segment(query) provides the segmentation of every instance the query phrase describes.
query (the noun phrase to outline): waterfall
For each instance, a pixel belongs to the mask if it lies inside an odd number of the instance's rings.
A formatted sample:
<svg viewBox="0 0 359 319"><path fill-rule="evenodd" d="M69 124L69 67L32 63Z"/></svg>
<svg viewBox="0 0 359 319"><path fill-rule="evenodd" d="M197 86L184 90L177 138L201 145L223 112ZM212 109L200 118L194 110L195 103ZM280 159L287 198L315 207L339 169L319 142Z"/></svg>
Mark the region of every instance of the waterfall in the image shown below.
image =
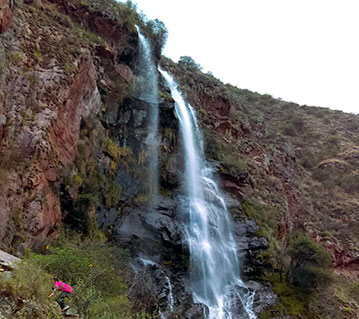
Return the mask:
<svg viewBox="0 0 359 319"><path fill-rule="evenodd" d="M175 109L179 121L185 160L183 212L186 221L184 227L185 239L190 249L190 272L193 297L194 301L206 305L209 311L205 313L205 319L236 319L238 308L242 307L247 318L252 319L256 318L252 308L254 293L248 289L240 277L239 268L239 260L236 245L231 228L231 219L224 200L221 196L217 185L212 178L212 169L207 165L204 154L202 133L199 128L194 109L186 102L173 78L165 70L159 69L170 89L172 97L175 101Z"/></svg>
<svg viewBox="0 0 359 319"><path fill-rule="evenodd" d="M159 113L158 106L158 73L152 57L152 51L149 42L140 31L138 27L136 26L138 32L140 47L140 58L139 62L140 76L140 81L137 86L139 99L147 103L149 115L148 116L148 122L147 126L149 131L146 141L149 162L148 173L148 180L147 184L149 188L148 193L151 200L154 201L158 193L158 149L159 145L158 130Z"/></svg>
<svg viewBox="0 0 359 319"><path fill-rule="evenodd" d="M168 299L168 304L171 312L173 312L174 308L174 301L172 289L172 285L169 277L167 276L166 275L166 279L168 286L169 291L167 299Z"/></svg>

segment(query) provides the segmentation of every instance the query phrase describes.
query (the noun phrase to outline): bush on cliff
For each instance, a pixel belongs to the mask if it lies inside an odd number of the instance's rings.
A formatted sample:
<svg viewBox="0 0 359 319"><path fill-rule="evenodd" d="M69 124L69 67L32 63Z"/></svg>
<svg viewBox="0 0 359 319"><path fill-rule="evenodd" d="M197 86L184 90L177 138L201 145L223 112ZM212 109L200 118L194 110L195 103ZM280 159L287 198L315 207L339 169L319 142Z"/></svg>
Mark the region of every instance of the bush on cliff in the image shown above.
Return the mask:
<svg viewBox="0 0 359 319"><path fill-rule="evenodd" d="M329 272L330 262L330 256L322 247L304 234L296 231L291 237L288 252L291 258L289 269L287 275L287 283L299 288L310 289L326 286L330 283L331 277Z"/></svg>
<svg viewBox="0 0 359 319"><path fill-rule="evenodd" d="M178 63L192 70L199 70L199 72L202 68L192 57L188 56L181 56L179 59Z"/></svg>

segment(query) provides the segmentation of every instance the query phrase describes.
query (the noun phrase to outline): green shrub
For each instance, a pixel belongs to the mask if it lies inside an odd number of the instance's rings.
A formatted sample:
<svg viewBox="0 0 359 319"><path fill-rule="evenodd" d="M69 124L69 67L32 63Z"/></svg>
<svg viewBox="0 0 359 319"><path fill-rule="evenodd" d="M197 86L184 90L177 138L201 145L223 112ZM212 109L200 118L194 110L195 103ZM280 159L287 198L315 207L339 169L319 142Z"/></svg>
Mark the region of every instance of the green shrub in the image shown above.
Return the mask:
<svg viewBox="0 0 359 319"><path fill-rule="evenodd" d="M351 298L353 298L358 304L359 302L359 283L354 283L350 288L350 294Z"/></svg>
<svg viewBox="0 0 359 319"><path fill-rule="evenodd" d="M295 127L292 123L287 123L282 129L283 134L290 136L295 136L297 135L297 131Z"/></svg>
<svg viewBox="0 0 359 319"><path fill-rule="evenodd" d="M301 132L305 131L306 127L305 129L305 124L306 124L303 118L298 116L294 116L291 120L292 125L294 126L297 131Z"/></svg>
<svg viewBox="0 0 359 319"><path fill-rule="evenodd" d="M1 278L0 283L0 287L10 293L12 297L16 300L21 298L24 299L29 299L34 298L40 302L44 304L47 300L47 296L51 293L51 289L53 284L51 276L45 272L38 262L33 260L25 259L25 261L22 261L14 270L11 277L7 278Z"/></svg>
<svg viewBox="0 0 359 319"><path fill-rule="evenodd" d="M41 264L27 255L22 262L18 264L16 268L12 272L10 276L5 276L4 274L0 274L0 295L10 296L14 300L14 304L16 305L11 314L11 318L24 319L48 319L46 318L58 319L63 317L57 304L50 299L48 297L52 290L53 283L53 279L51 275L45 272Z"/></svg>
<svg viewBox="0 0 359 319"><path fill-rule="evenodd" d="M224 174L229 174L235 177L240 180L245 179L248 175L250 171L250 160L245 156L241 154L238 146L235 142L231 143L226 142L220 134L221 133L214 132L208 129L204 129L203 131L205 143L205 152L208 158L210 158L219 161L221 165L221 172Z"/></svg>
<svg viewBox="0 0 359 319"><path fill-rule="evenodd" d="M79 314L88 318L98 318L98 314L104 309L109 313L118 313L118 318L123 318L131 309L131 305L126 296L127 287L125 284L120 271L124 267L126 256L120 249L112 246L76 236L69 239L61 239L55 243L50 243L44 254L32 254L33 258L50 273L58 279L68 283L74 288L74 294L68 296L66 302L74 308Z"/></svg>
<svg viewBox="0 0 359 319"><path fill-rule="evenodd" d="M121 189L119 185L114 181L107 178L105 181L104 191L105 203L108 208L113 207L114 207L118 204L121 193Z"/></svg>
<svg viewBox="0 0 359 319"><path fill-rule="evenodd" d="M317 164L318 160L318 159L317 155L309 151L305 151L303 155L299 158L299 162L304 168L308 169L312 169Z"/></svg>
<svg viewBox="0 0 359 319"><path fill-rule="evenodd" d="M72 211L67 214L64 219L64 223L72 229L79 232L87 235L89 231L90 222L90 218L89 214L91 209L93 209L96 205L98 200L94 195L90 194L80 194L74 202Z"/></svg>
<svg viewBox="0 0 359 319"><path fill-rule="evenodd" d="M296 287L299 287L305 289L309 289L316 288L321 286L324 287L328 286L331 281L331 276L329 272L324 269L321 269L316 267L304 266L300 266L293 272L291 280L291 284Z"/></svg>
<svg viewBox="0 0 359 319"><path fill-rule="evenodd" d="M307 289L312 289L320 286L323 287L327 286L331 281L329 270L330 264L330 256L326 250L303 233L299 232L296 232L292 234L290 241L288 253L291 258L287 279L288 283L296 287Z"/></svg>
<svg viewBox="0 0 359 319"><path fill-rule="evenodd" d="M192 57L188 56L181 56L179 59L178 63L181 65L182 65L191 70L198 70L198 71L202 69L202 67L197 63L195 61Z"/></svg>
<svg viewBox="0 0 359 319"><path fill-rule="evenodd" d="M279 302L278 303L262 313L259 317L262 319L268 319L273 318L273 314L279 314L282 316L279 318L285 318L285 316L289 316L293 318L307 318L305 315L307 311L306 309L306 305L308 302L308 295L301 292L288 285L285 281L281 282L279 276L273 275L268 277L262 278L266 281L268 281L273 284L273 289L279 298Z"/></svg>

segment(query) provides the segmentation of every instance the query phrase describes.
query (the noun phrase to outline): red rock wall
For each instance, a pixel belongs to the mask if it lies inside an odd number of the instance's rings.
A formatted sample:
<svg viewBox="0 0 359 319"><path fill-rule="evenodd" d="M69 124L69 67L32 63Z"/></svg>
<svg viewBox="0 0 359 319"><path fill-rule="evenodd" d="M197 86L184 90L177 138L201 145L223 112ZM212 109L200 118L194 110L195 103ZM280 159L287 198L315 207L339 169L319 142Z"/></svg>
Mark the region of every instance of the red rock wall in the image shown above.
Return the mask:
<svg viewBox="0 0 359 319"><path fill-rule="evenodd" d="M59 110L58 115L50 134L50 139L58 155L58 157L62 164L66 164L73 161L76 155L80 129L81 117L86 117L90 112L97 113L99 109L100 97L96 84L96 73L90 57L84 57L81 62L80 68L71 87L69 89L64 105L59 105Z"/></svg>
<svg viewBox="0 0 359 319"><path fill-rule="evenodd" d="M12 8L10 8L11 2L10 4L10 0L0 0L0 34L6 31L10 26L12 22L13 13Z"/></svg>
<svg viewBox="0 0 359 319"><path fill-rule="evenodd" d="M92 59L92 54L88 47L82 47L77 57L69 55L67 64L74 67L76 71L68 72L60 60L54 59L44 67L38 65L39 59L46 60L47 49L42 50L43 57L33 59L33 38L44 39L47 31L49 36L53 36L53 32L38 21L34 23L29 18L31 11L27 11L27 5L23 4L18 10L13 25L15 37L8 33L0 36L0 62L4 60L6 64L0 72L0 219L0 244L17 248L21 253L25 248L33 246L57 232L62 217L59 199L52 185L57 179L61 167L73 161L76 156L80 130L81 118L91 114L96 115L100 107L100 97L96 83L96 72ZM10 25L3 19L5 13L11 11L7 1L0 0L0 30L4 30ZM62 31L58 29L58 37L62 36Z"/></svg>

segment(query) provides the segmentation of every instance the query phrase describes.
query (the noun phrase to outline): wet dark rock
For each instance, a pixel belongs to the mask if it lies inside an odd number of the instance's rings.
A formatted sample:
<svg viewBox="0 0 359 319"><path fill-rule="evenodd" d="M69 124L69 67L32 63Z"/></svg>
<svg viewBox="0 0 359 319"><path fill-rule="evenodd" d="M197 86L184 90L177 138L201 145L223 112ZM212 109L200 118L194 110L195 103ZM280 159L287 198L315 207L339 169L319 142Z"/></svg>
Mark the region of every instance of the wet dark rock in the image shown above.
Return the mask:
<svg viewBox="0 0 359 319"><path fill-rule="evenodd" d="M235 208L241 210L242 208L240 201L238 199L234 198L229 194L223 194L223 197L228 209Z"/></svg>
<svg viewBox="0 0 359 319"><path fill-rule="evenodd" d="M171 319L188 318L183 315L192 305L192 299L191 294L186 287L188 286L187 274L184 272L179 272L173 273L167 266L146 258L136 257L131 264L133 269L133 276L131 279L130 297L136 302L139 307L148 309L151 311L160 311L164 314L166 318ZM174 311L173 313L169 303L170 299L171 289L173 300ZM171 287L169 286L169 282L171 283ZM186 307L181 307L186 304Z"/></svg>
<svg viewBox="0 0 359 319"><path fill-rule="evenodd" d="M244 295L252 294L254 293L253 307L252 310L257 316L266 308L276 304L279 300L276 294L273 293L271 285L267 283L262 284L254 281L250 281L246 283L246 287L237 287L238 292ZM232 306L232 311L238 315L238 318L245 319L250 319L250 318L245 309L241 301L237 299Z"/></svg>
<svg viewBox="0 0 359 319"><path fill-rule="evenodd" d="M197 304L195 304L185 312L186 319L202 319L204 318L204 314L203 305Z"/></svg>
<svg viewBox="0 0 359 319"><path fill-rule="evenodd" d="M249 281L251 282L247 282L247 286L251 289L255 291L255 294L253 306L253 310L257 315L261 312L266 308L275 305L279 300L278 296L273 292L272 287L270 283L260 283L253 281Z"/></svg>
<svg viewBox="0 0 359 319"><path fill-rule="evenodd" d="M128 198L132 198L138 194L142 191L142 183L130 174L129 173L126 169L120 166L118 169L116 176L115 181L121 185L122 195Z"/></svg>
<svg viewBox="0 0 359 319"><path fill-rule="evenodd" d="M117 123L124 124L128 124L129 121L131 116L131 111L129 109L121 108L119 111L117 121Z"/></svg>
<svg viewBox="0 0 359 319"><path fill-rule="evenodd" d="M147 115L147 111L143 110L133 110L132 112L133 120L133 124L135 128L140 127L144 124L144 121Z"/></svg>
<svg viewBox="0 0 359 319"><path fill-rule="evenodd" d="M259 249L264 250L268 248L269 247L267 239L263 237L254 237L250 239L249 244L249 248L253 250L257 250Z"/></svg>
<svg viewBox="0 0 359 319"><path fill-rule="evenodd" d="M176 201L169 197L160 196L158 197L157 208L162 212L169 212L166 214L171 214L169 215L173 217L177 216L177 201Z"/></svg>
<svg viewBox="0 0 359 319"><path fill-rule="evenodd" d="M259 229L259 227L258 227L253 219L248 219L248 221L247 219L245 223L246 225L246 230L247 234L251 235L255 235Z"/></svg>
<svg viewBox="0 0 359 319"><path fill-rule="evenodd" d="M108 209L104 207L100 207L97 212L97 218L99 226L99 227L103 229L107 229L111 228L112 225L114 225L119 217L119 213L117 209L112 207L113 208Z"/></svg>
<svg viewBox="0 0 359 319"><path fill-rule="evenodd" d="M157 260L180 264L183 268L184 258L184 250L182 240L181 228L179 223L176 218L177 214L177 204L175 200L167 197L158 197L158 205L156 210L147 205L136 206L138 205L124 207L121 212L118 218L114 209L107 210L101 210L98 215L99 223L103 229L111 228L112 238L115 242L125 245L131 250L134 255L145 254L151 256L156 256Z"/></svg>
<svg viewBox="0 0 359 319"><path fill-rule="evenodd" d="M163 172L160 177L160 185L165 189L172 191L178 188L180 184L179 180L176 174L175 173L168 170L163 169Z"/></svg>

